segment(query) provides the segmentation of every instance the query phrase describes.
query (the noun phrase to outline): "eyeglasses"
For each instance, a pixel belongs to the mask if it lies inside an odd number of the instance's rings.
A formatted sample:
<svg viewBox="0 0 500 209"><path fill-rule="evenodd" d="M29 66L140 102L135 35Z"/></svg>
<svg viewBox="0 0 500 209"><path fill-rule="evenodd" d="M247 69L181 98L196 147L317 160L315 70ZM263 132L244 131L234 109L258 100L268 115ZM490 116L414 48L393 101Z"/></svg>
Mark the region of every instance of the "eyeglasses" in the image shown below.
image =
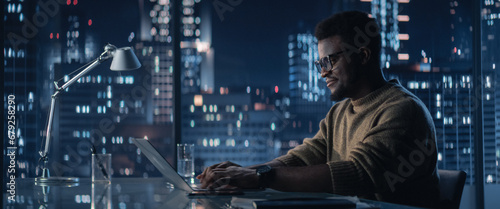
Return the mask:
<svg viewBox="0 0 500 209"><path fill-rule="evenodd" d="M319 59L320 60L315 61L314 63L319 73L322 73L324 69L324 71L330 71L333 69L333 65L337 62L340 54L343 53L344 53L344 51L340 51L335 53L334 53Z"/></svg>

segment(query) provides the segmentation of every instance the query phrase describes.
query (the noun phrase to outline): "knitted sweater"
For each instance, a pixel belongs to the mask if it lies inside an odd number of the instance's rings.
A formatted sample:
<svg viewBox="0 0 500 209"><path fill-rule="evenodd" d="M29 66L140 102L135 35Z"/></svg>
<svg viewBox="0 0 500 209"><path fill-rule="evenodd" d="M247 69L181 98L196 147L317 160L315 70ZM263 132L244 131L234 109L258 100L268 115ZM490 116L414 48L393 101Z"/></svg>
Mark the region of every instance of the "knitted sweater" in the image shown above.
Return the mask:
<svg viewBox="0 0 500 209"><path fill-rule="evenodd" d="M331 108L326 117L320 123L320 129L313 138L305 138L302 144L289 151L287 155L276 158L287 166L300 166L325 164L329 165L332 181L332 193L346 195L355 195L365 198L388 202L427 207L435 207L439 199L439 177L437 173L437 154L434 123L426 107L418 98L401 86L397 80L391 80L386 85L355 101L347 99L337 103Z"/></svg>

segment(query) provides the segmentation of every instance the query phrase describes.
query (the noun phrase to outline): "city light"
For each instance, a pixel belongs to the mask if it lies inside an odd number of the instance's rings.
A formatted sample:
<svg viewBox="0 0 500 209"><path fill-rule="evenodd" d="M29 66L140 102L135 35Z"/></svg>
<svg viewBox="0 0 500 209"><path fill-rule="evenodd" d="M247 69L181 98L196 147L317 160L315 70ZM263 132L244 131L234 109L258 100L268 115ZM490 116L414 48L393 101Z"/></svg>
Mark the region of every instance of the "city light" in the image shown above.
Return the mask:
<svg viewBox="0 0 500 209"><path fill-rule="evenodd" d="M197 106L202 106L203 104L203 96L201 95L195 95L194 98L194 105Z"/></svg>
<svg viewBox="0 0 500 209"><path fill-rule="evenodd" d="M398 59L401 60L409 60L409 54L405 53L398 53Z"/></svg>
<svg viewBox="0 0 500 209"><path fill-rule="evenodd" d="M398 34L398 35L399 40L409 40L410 36L409 38L409 34Z"/></svg>
<svg viewBox="0 0 500 209"><path fill-rule="evenodd" d="M210 43L206 42L194 42L196 43L196 47L197 51L201 53L201 52L205 52L204 53L209 51L210 49Z"/></svg>
<svg viewBox="0 0 500 209"><path fill-rule="evenodd" d="M410 21L410 17L407 15L398 15L397 18L399 22L406 22Z"/></svg>

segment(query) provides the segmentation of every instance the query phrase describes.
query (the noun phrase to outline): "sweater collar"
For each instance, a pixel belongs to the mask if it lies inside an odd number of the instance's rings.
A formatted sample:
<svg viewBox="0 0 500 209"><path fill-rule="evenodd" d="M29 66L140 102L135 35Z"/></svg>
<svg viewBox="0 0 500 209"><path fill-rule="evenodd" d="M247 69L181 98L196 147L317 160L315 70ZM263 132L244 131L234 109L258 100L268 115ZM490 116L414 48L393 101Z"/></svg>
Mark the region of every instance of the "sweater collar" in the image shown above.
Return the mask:
<svg viewBox="0 0 500 209"><path fill-rule="evenodd" d="M385 85L363 97L359 99L355 100L351 100L352 105L355 107L357 107L365 105L370 104L375 100L387 90L392 87L396 85L400 85L398 80L396 79L391 79L393 80L389 80Z"/></svg>

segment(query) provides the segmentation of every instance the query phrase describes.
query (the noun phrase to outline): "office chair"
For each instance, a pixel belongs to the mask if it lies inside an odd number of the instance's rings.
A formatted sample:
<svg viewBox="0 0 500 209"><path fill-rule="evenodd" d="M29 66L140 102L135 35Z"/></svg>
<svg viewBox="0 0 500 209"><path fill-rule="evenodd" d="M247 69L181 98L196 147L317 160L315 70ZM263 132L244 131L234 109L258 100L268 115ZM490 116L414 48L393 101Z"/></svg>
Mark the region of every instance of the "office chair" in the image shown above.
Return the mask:
<svg viewBox="0 0 500 209"><path fill-rule="evenodd" d="M448 209L458 209L460 205L461 198L464 186L466 179L466 172L459 170L438 170L440 178L439 186L440 188L440 202L441 208Z"/></svg>

